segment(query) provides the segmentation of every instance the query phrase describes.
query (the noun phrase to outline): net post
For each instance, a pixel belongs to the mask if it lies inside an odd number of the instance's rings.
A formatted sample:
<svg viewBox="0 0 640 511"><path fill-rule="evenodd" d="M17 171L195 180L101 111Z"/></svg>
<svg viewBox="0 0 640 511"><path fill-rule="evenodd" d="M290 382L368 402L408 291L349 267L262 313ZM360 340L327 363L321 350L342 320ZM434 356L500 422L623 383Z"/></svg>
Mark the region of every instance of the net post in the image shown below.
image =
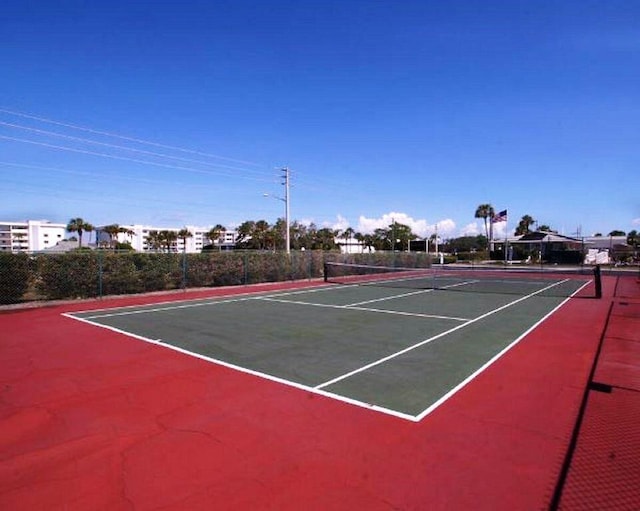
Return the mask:
<svg viewBox="0 0 640 511"><path fill-rule="evenodd" d="M602 298L602 289L601 270L600 265L596 265L594 269L595 296L595 298L600 299Z"/></svg>

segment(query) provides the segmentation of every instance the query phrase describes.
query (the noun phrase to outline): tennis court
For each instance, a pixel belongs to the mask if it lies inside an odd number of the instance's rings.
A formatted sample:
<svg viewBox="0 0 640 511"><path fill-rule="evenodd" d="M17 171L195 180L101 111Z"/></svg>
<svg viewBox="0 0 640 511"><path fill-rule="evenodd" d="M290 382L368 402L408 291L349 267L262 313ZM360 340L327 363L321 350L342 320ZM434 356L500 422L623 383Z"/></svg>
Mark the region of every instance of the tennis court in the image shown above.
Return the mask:
<svg viewBox="0 0 640 511"><path fill-rule="evenodd" d="M374 273L365 267L349 268L329 269L326 285L307 289L77 312L66 316L278 382L412 421L419 421L470 381L572 297L588 297L594 295L593 276L558 272L548 273L492 272L436 273L430 270L385 270Z"/></svg>

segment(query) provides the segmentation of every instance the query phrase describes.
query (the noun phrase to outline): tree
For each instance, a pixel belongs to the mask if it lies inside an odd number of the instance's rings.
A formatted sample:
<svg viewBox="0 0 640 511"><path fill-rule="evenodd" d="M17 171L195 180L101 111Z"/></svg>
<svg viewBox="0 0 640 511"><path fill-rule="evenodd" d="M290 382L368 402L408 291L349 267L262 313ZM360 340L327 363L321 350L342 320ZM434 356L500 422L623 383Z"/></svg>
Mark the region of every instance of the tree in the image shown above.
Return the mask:
<svg viewBox="0 0 640 511"><path fill-rule="evenodd" d="M493 217L495 213L493 206L489 204L480 204L476 209L474 217L477 218L482 218L484 223L486 237L488 241L487 244L487 248L491 238L489 230L489 223Z"/></svg>
<svg viewBox="0 0 640 511"><path fill-rule="evenodd" d="M377 250L391 250L392 248L391 239L392 235L389 229L382 228L378 228L374 230L372 235L373 239L373 247Z"/></svg>
<svg viewBox="0 0 640 511"><path fill-rule="evenodd" d="M117 224L111 224L102 228L101 230L109 235L110 239L110 244L114 250L117 242L117 235L122 232L122 228Z"/></svg>
<svg viewBox="0 0 640 511"><path fill-rule="evenodd" d="M70 220L65 229L69 232L78 232L79 249L82 245L82 236L84 232L90 232L94 230L94 226L85 221L81 217L77 217Z"/></svg>
<svg viewBox="0 0 640 511"><path fill-rule="evenodd" d="M530 228L536 221L529 215L524 215L521 219L515 231L515 235L519 236L528 234L530 232Z"/></svg>
<svg viewBox="0 0 640 511"><path fill-rule="evenodd" d="M611 236L609 237L616 236L626 236L626 232L625 231L617 230L613 230L606 236Z"/></svg>
<svg viewBox="0 0 640 511"><path fill-rule="evenodd" d="M174 231L166 230L162 230L158 233L160 242L162 247L166 249L166 252L171 252L174 245L178 239L178 233Z"/></svg>
<svg viewBox="0 0 640 511"><path fill-rule="evenodd" d="M186 252L187 239L193 237L193 233L192 233L185 227L180 230L177 234L178 238L182 240L183 242L183 251Z"/></svg>
<svg viewBox="0 0 640 511"><path fill-rule="evenodd" d="M285 218L279 218L276 222L270 229L270 231L267 236L269 241L274 250L277 249L285 249L286 241L286 233L287 227ZM291 229L291 226L288 227Z"/></svg>
<svg viewBox="0 0 640 511"><path fill-rule="evenodd" d="M224 239L224 235L226 232L226 228L220 224L216 224L215 226L210 229L207 233L207 238L209 239L210 245L207 250L213 249L217 245L219 250L223 249L221 245Z"/></svg>
<svg viewBox="0 0 640 511"><path fill-rule="evenodd" d="M400 248L402 251L402 247L408 247L410 241L416 239L417 237L412 231L410 226L396 222L394 222L389 226L390 228L392 237L392 247L395 248L397 243L400 243Z"/></svg>
<svg viewBox="0 0 640 511"><path fill-rule="evenodd" d="M359 232L355 232L354 236L353 236L359 244L361 253L364 251L364 236L366 236Z"/></svg>
<svg viewBox="0 0 640 511"><path fill-rule="evenodd" d="M337 235L337 231L329 228L321 228L316 233L315 240L313 248L323 250L333 250L336 248L335 239Z"/></svg>
<svg viewBox="0 0 640 511"><path fill-rule="evenodd" d="M464 236L448 240L446 250L450 252L470 252L484 249L486 246L486 238L482 235L475 236Z"/></svg>
<svg viewBox="0 0 640 511"><path fill-rule="evenodd" d="M313 222L307 225L301 223L297 221L293 221L290 226L291 238L291 249L312 249L314 245L317 228Z"/></svg>
<svg viewBox="0 0 640 511"><path fill-rule="evenodd" d="M541 231L553 233L555 233L558 231L553 230L549 225L544 224L540 226L539 225L538 230Z"/></svg>
<svg viewBox="0 0 640 511"><path fill-rule="evenodd" d="M162 249L162 242L161 237L159 231L153 230L147 234L146 239L148 248L155 251Z"/></svg>
<svg viewBox="0 0 640 511"><path fill-rule="evenodd" d="M349 227L344 230L340 236L341 238L345 240L345 251L348 251L348 241L352 238L355 233L354 229L350 227Z"/></svg>
<svg viewBox="0 0 640 511"><path fill-rule="evenodd" d="M627 238L627 244L633 247L636 248L640 246L640 234L635 230L633 230L628 233Z"/></svg>
<svg viewBox="0 0 640 511"><path fill-rule="evenodd" d="M371 252L371 249L374 248L374 239L373 235L369 234L365 234L362 238L362 242L365 249L369 252Z"/></svg>
<svg viewBox="0 0 640 511"><path fill-rule="evenodd" d="M248 246L249 245L255 229L255 221L244 221L237 229L237 235L236 244L242 248L253 248Z"/></svg>
<svg viewBox="0 0 640 511"><path fill-rule="evenodd" d="M258 250L263 250L267 248L268 242L272 240L269 238L270 224L264 220L258 220L255 224L253 236L255 239L257 246Z"/></svg>
<svg viewBox="0 0 640 511"><path fill-rule="evenodd" d="M306 248L307 244L308 229L306 225L302 224L297 221L293 221L290 226L291 238L291 249L298 250L302 248Z"/></svg>

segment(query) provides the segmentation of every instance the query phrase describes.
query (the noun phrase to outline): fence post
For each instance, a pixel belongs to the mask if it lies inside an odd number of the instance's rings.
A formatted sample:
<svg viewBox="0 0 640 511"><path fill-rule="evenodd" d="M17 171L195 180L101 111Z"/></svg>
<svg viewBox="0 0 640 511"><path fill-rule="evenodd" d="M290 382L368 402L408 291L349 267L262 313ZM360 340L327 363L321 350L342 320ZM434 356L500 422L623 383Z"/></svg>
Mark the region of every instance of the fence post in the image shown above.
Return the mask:
<svg viewBox="0 0 640 511"><path fill-rule="evenodd" d="M101 299L103 296L103 256L102 252L98 248L97 253L98 251L98 297Z"/></svg>
<svg viewBox="0 0 640 511"><path fill-rule="evenodd" d="M184 291L186 291L187 285L187 260L186 247L183 252L182 263L182 287Z"/></svg>
<svg viewBox="0 0 640 511"><path fill-rule="evenodd" d="M244 251L243 263L244 275L243 277L244 285L248 285L248 252Z"/></svg>

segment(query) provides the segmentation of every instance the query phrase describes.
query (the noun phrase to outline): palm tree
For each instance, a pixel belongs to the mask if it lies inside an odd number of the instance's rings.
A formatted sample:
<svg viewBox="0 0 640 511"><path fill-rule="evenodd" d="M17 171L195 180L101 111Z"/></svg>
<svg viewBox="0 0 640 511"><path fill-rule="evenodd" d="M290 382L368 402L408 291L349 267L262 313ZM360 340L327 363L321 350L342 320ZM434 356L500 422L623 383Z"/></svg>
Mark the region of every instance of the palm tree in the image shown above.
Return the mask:
<svg viewBox="0 0 640 511"><path fill-rule="evenodd" d="M267 249L268 238L268 234L270 229L270 226L268 222L264 220L260 220L255 223L254 230L254 236L257 242L259 250Z"/></svg>
<svg viewBox="0 0 640 511"><path fill-rule="evenodd" d="M364 246L370 254L372 248L374 247L374 236L371 234L367 234L363 235L362 240Z"/></svg>
<svg viewBox="0 0 640 511"><path fill-rule="evenodd" d="M207 235L212 245L218 244L219 249L221 250L221 242L223 238L223 234L226 232L226 228L220 224L216 224L215 226L208 231Z"/></svg>
<svg viewBox="0 0 640 511"><path fill-rule="evenodd" d="M162 230L159 234L160 239L163 247L166 248L167 253L171 252L174 244L178 241L178 233L175 231L166 230Z"/></svg>
<svg viewBox="0 0 640 511"><path fill-rule="evenodd" d="M78 232L79 249L82 245L82 236L84 232L90 232L94 230L94 226L85 221L81 217L77 217L70 220L65 229L69 232Z"/></svg>
<svg viewBox="0 0 640 511"><path fill-rule="evenodd" d="M162 241L159 232L155 230L151 230L146 237L147 244L147 248L155 251L159 250L162 246Z"/></svg>
<svg viewBox="0 0 640 511"><path fill-rule="evenodd" d="M530 232L530 228L536 221L529 215L524 215L521 219L515 231L515 235L525 235Z"/></svg>
<svg viewBox="0 0 640 511"><path fill-rule="evenodd" d="M117 235L122 232L122 228L117 224L109 224L101 229L108 234L110 238L110 243L113 249L115 250L117 242Z"/></svg>
<svg viewBox="0 0 640 511"><path fill-rule="evenodd" d="M345 252L349 252L349 246L348 241L352 238L355 233L354 229L350 227L347 227L343 232L340 237L345 240Z"/></svg>
<svg viewBox="0 0 640 511"><path fill-rule="evenodd" d="M323 250L331 250L335 249L335 239L337 235L337 231L330 228L321 228L316 233L316 241L313 247Z"/></svg>
<svg viewBox="0 0 640 511"><path fill-rule="evenodd" d="M490 224L489 221L494 217L495 211L492 205L488 204L482 204L477 207L474 218L482 218L484 223L486 238L487 236L487 247L489 247L490 240L492 236L490 236L489 228Z"/></svg>
<svg viewBox="0 0 640 511"><path fill-rule="evenodd" d="M193 237L193 235L186 227L182 229L177 233L178 238L182 240L183 242L183 251L186 252L187 239Z"/></svg>

